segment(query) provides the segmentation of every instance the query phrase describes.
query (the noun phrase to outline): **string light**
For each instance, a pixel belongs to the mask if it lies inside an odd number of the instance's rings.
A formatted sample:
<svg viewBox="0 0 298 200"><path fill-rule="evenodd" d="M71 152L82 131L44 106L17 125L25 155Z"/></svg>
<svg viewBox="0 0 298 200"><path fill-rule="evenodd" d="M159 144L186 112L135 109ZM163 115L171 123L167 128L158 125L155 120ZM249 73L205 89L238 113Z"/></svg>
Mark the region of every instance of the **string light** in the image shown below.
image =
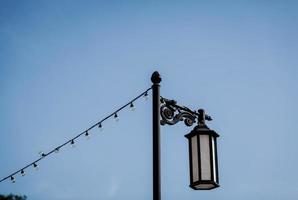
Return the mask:
<svg viewBox="0 0 298 200"><path fill-rule="evenodd" d="M135 107L132 101L130 104L130 110L133 111L135 110Z"/></svg>
<svg viewBox="0 0 298 200"><path fill-rule="evenodd" d="M55 148L55 153L59 153L60 149L61 148Z"/></svg>
<svg viewBox="0 0 298 200"><path fill-rule="evenodd" d="M85 134L87 140L89 140L90 139L90 135L88 131L86 131Z"/></svg>
<svg viewBox="0 0 298 200"><path fill-rule="evenodd" d="M142 97L144 97L146 101L148 98L148 91L152 89L153 88L148 88L148 89L127 103L111 114L101 120L100 122L93 125L81 133L66 142L50 151L47 153L45 153L41 151L39 152L40 158L39 158L26 166L15 172L6 177L2 178L0 181L1 182L7 179L10 179L14 184L15 180L14 174L20 173L23 176L25 176L25 169L26 169L31 166L36 170L40 169L39 168L38 164L36 163L53 153L58 153L60 150L60 148L70 143L72 147L75 147L75 142L74 140L83 135L84 135L88 138L90 137L90 133L88 131L92 129L97 126L100 130L101 132L103 129L102 122L114 116L115 121L119 121L118 112L128 106L132 111L135 110L135 106L134 106L133 102Z"/></svg>
<svg viewBox="0 0 298 200"><path fill-rule="evenodd" d="M34 162L33 166L35 170L38 170L39 168L37 164L35 163Z"/></svg>
<svg viewBox="0 0 298 200"><path fill-rule="evenodd" d="M103 128L102 123L99 123L98 128L101 130L99 131L103 131Z"/></svg>
<svg viewBox="0 0 298 200"><path fill-rule="evenodd" d="M72 139L70 144L72 144L70 145L74 148L75 147L75 143L73 139Z"/></svg>
<svg viewBox="0 0 298 200"><path fill-rule="evenodd" d="M144 97L145 101L147 101L149 99L148 92L145 92Z"/></svg>
<svg viewBox="0 0 298 200"><path fill-rule="evenodd" d="M116 112L114 115L114 118L117 123L119 120L119 118Z"/></svg>
<svg viewBox="0 0 298 200"><path fill-rule="evenodd" d="M39 155L42 157L46 156L46 154L44 152L40 151L39 150Z"/></svg>

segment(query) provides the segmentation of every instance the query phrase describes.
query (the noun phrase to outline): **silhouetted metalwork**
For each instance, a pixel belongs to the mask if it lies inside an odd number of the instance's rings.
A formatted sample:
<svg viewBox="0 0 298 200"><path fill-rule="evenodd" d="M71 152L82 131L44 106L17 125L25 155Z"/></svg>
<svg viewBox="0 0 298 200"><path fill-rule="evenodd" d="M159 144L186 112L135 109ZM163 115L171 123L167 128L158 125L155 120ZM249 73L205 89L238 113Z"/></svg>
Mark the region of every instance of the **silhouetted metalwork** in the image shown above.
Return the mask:
<svg viewBox="0 0 298 200"><path fill-rule="evenodd" d="M155 84L153 81L153 94L156 89L156 92L153 101L153 174L153 200L160 200L160 170L159 172L160 164L160 145L159 136L160 132L159 128L159 123L162 125L174 125L179 122L183 121L186 126L191 126L197 123L197 125L189 134L185 135L189 141L190 183L190 187L196 190L208 190L219 187L218 180L218 170L217 151L216 138L220 136L214 131L209 129L205 122L212 120L211 116L205 114L204 109L194 110L194 111L184 106L178 105L176 101L159 96L159 85L154 89ZM157 122L158 117L156 116L159 110L161 121ZM157 76L158 72L154 72L152 76ZM160 104L157 103L157 97L159 100Z"/></svg>
<svg viewBox="0 0 298 200"><path fill-rule="evenodd" d="M153 200L160 200L161 198L161 194L160 173L160 124L159 126L160 120L160 87L159 82L160 84L161 80L159 73L157 71L152 74L151 80L153 84L152 87L152 106L153 110L152 110L153 140Z"/></svg>
<svg viewBox="0 0 298 200"><path fill-rule="evenodd" d="M176 104L176 101L172 100L169 100L165 98L161 98L161 101L162 105L160 108L161 118L162 116L161 122L160 120L161 125L166 125L164 124L173 125L181 121L184 121L185 125L190 126L192 126L195 121L196 117L196 113L185 107L181 107Z"/></svg>
<svg viewBox="0 0 298 200"><path fill-rule="evenodd" d="M161 199L160 148L160 125L174 125L183 120L186 126L191 126L197 122L197 125L189 134L185 135L189 142L190 179L190 187L196 190L207 190L219 187L217 149L217 138L219 135L214 131L208 128L204 121L212 121L211 117L205 114L205 110L201 109L194 111L184 106L177 105L176 101L167 99L160 96L160 86L161 78L158 72L156 71L151 75L152 86L135 98L130 101L129 102L78 135L72 138L61 145L46 153L41 152L41 157L28 165L0 180L0 182L10 178L11 182L15 182L15 174L20 173L23 177L25 174L25 169L31 166L36 169L38 169L38 165L36 163L48 156L54 152L58 152L63 147L68 144L75 145L75 140L84 134L87 138L90 134L89 131L95 127L102 129L102 122L103 122L113 116L118 120L118 112L128 106L132 111L134 108L134 101L143 96L147 99L148 91L152 89L152 129L153 165L153 200L159 200Z"/></svg>
<svg viewBox="0 0 298 200"><path fill-rule="evenodd" d="M199 111L193 111L188 108L184 106L179 106L175 100L171 100L161 97L160 102L161 100L162 105L160 108L161 118L162 116L161 122L160 120L161 125L166 125L164 124L173 125L181 121L184 121L185 125L188 126L192 126L195 122L196 124L196 120L200 115ZM210 121L213 119L208 115L205 115L204 119Z"/></svg>

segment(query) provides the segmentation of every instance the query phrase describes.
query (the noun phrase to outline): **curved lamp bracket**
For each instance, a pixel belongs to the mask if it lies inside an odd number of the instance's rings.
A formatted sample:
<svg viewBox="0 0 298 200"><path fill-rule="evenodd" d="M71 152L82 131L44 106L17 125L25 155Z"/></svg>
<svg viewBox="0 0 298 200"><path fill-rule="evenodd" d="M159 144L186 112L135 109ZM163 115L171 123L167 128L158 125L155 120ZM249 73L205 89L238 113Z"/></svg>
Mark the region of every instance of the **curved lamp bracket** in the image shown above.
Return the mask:
<svg viewBox="0 0 298 200"><path fill-rule="evenodd" d="M197 113L194 111L192 111L188 108L177 105L176 101L173 100L169 100L165 98L161 97L161 104L162 104L160 108L161 120L160 122L162 126L163 125L167 124L169 125L173 125L183 120L186 126L192 126L196 121L197 116L198 118L198 113Z"/></svg>
<svg viewBox="0 0 298 200"><path fill-rule="evenodd" d="M203 125L205 124L205 120L210 121L213 119L208 115L206 115L203 109L199 109L198 111L193 111L186 107L177 105L177 103L175 100L171 100L161 97L160 102L161 100L161 104L160 111L161 117L160 124L163 125L167 124L169 125L173 125L183 120L186 126L191 126L195 123L198 122L199 125Z"/></svg>

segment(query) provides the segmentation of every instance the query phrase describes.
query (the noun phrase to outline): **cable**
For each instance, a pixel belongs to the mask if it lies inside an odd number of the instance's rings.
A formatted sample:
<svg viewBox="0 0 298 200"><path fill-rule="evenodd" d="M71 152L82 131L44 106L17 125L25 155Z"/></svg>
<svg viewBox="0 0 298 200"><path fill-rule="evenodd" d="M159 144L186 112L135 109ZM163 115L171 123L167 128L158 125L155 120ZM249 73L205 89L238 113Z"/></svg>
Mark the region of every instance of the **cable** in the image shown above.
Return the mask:
<svg viewBox="0 0 298 200"><path fill-rule="evenodd" d="M68 144L71 144L73 147L75 144L75 140L81 136L83 135L85 136L89 136L89 131L95 127L102 129L102 122L103 122L113 116L114 116L115 120L118 120L118 113L123 109L128 106L131 108L133 104L133 102L142 97L143 96L146 100L148 97L148 91L152 89L151 87L150 87L139 95L118 109L96 123L79 134L60 145L56 147L52 150L47 153L40 152L41 156L40 158L30 163L24 167L16 171L5 177L0 180L0 183L4 181L5 180L10 179L12 183L15 183L15 178L14 176L19 173L23 176L25 175L25 169L29 168L31 165L35 170L36 168L37 171L38 167L37 163L48 156L55 152L56 154L63 147Z"/></svg>

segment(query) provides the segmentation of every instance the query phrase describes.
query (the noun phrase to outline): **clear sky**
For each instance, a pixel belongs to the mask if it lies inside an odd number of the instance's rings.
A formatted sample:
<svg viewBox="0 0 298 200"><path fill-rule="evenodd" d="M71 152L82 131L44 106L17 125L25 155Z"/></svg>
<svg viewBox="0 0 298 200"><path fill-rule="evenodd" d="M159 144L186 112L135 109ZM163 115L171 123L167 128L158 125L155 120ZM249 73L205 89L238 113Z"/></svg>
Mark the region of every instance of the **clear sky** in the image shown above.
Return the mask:
<svg viewBox="0 0 298 200"><path fill-rule="evenodd" d="M0 153L0 178L5 176L37 158L40 150L46 152L82 131L151 86L150 77L153 71L158 70L162 76L161 93L164 97L177 100L179 104L195 109L204 108L214 119L208 126L220 134L218 146L219 158L220 188L209 191L195 191L189 188L188 151L187 140L183 136L192 129L181 124L161 127L162 135L162 200L196 199L213 200L257 200L272 199L276 200L295 199L298 195L297 123L298 103L298 5L297 1L81 1L64 0L60 1L29 1L1 0L0 5ZM152 200L151 123L151 102L140 99L136 104L136 112L123 111L119 114L120 122L109 120L104 125L104 131L93 130L90 140L81 139L75 148L68 147L39 163L40 171L28 170L26 177L16 176L17 182L13 185L9 180L0 184L0 194L12 193L27 195L29 200L98 200L102 199L119 200Z"/></svg>

